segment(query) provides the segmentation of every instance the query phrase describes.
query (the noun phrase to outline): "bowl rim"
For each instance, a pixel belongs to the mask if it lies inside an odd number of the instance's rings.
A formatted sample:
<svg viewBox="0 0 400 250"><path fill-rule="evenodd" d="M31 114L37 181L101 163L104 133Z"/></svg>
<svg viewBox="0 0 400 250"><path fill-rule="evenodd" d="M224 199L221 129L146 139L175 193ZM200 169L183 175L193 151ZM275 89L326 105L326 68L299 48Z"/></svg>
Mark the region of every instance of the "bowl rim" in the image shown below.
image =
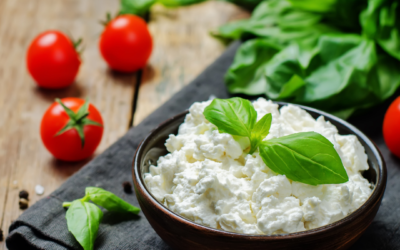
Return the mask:
<svg viewBox="0 0 400 250"><path fill-rule="evenodd" d="M170 123L187 115L190 111L186 110L168 119L161 123L146 136L141 142L136 149L132 165L132 176L134 180L139 186L142 191L156 207L182 223L186 224L199 230L207 230L222 236L233 237L246 237L253 240L261 239L268 240L293 239L312 235L316 235L350 223L353 220L368 210L371 206L382 198L386 187L387 177L387 173L386 164L382 155L382 154L376 144L366 135L354 126L338 117L320 110L306 106L284 102L273 101L273 103L279 105L279 109L284 106L291 105L297 106L307 111L313 112L333 120L342 124L353 132L353 134L361 138L371 150L377 159L379 173L377 176L377 181L369 198L358 208L350 214L343 218L327 225L308 230L291 233L283 234L263 235L265 234L247 234L231 232L206 226L192 221L170 210L156 199L147 188L141 174L139 166L143 147L159 132L169 125Z"/></svg>

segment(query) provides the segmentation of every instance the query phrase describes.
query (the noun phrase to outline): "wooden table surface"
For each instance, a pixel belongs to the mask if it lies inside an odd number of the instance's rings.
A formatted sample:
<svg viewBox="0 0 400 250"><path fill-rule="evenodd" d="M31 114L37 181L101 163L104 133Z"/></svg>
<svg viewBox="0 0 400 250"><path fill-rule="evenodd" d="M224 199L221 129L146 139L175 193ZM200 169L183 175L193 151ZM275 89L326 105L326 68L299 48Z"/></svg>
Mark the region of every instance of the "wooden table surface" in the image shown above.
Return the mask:
<svg viewBox="0 0 400 250"><path fill-rule="evenodd" d="M94 155L98 155L125 133L130 127L138 124L148 115L199 74L208 65L222 53L226 47L208 33L228 21L247 17L248 13L233 5L225 2L207 2L192 6L172 9L156 6L151 10L149 27L153 37L154 49L148 64L142 73L122 74L110 71L98 52L98 40L103 28L98 22L105 17L106 12L116 13L119 8L119 0L29 0L0 0L0 6L0 227L7 237L9 225L24 211L19 209L18 194L20 190L27 190L30 194L30 205L49 194L58 187L70 176L91 159L76 163L69 163L54 159L42 144L39 131L40 122L43 114L56 97L72 97L88 98L100 111L105 122L105 129L101 144ZM76 38L83 37L85 50L82 55L82 64L75 83L66 89L53 91L38 88L27 71L25 61L27 47L36 35L50 29L60 30ZM38 196L34 191L35 185L42 185L45 189L44 195ZM0 250L6 249L4 241L0 245Z"/></svg>

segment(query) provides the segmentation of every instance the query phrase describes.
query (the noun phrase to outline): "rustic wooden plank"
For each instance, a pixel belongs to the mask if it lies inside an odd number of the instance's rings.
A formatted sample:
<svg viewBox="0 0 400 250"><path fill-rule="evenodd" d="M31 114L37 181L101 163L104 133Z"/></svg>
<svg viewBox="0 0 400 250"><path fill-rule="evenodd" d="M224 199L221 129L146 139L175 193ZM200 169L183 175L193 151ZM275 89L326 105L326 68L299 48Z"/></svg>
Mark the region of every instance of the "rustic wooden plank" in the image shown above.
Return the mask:
<svg viewBox="0 0 400 250"><path fill-rule="evenodd" d="M0 5L0 156L0 227L7 235L9 224L21 214L18 204L18 192L22 189L28 190L30 194L30 205L54 190L67 178L83 166L85 162L73 163L68 163L55 160L47 151L42 144L39 133L39 128L42 115L55 98L71 96L88 98L102 113L105 124L104 136L96 154L101 152L127 131L130 119L136 79L136 74L124 75L116 74L108 70L98 51L98 39L103 27L97 22L104 17L107 11L114 13L118 10L119 1L99 0L94 1L88 0L39 0L32 1L18 0L1 0ZM85 50L82 56L83 60L77 80L71 87L63 90L51 91L38 88L28 74L25 64L25 53L30 42L37 34L48 29L57 29L71 34L76 38L82 36L84 40ZM34 191L34 187L38 184L44 186L46 192L44 196L37 196ZM0 249L5 249L5 244L1 241Z"/></svg>
<svg viewBox="0 0 400 250"><path fill-rule="evenodd" d="M137 108L134 117L134 125L140 123L143 119L167 100L175 93L192 80L222 53L225 47L221 42L209 35L210 31L215 30L221 25L231 20L249 17L249 13L230 3L219 1L211 1L196 5L172 9L168 9L161 6L154 6L151 12L151 19L149 23L149 28L153 37L154 49L149 64L144 71L138 94Z"/></svg>

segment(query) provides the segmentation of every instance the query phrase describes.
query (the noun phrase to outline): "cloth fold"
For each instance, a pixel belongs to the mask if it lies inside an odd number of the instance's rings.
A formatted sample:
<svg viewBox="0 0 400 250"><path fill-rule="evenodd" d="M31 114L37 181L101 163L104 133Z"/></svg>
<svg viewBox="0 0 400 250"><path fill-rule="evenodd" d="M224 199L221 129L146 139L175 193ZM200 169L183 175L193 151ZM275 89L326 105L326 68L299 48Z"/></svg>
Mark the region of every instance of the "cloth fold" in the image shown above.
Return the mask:
<svg viewBox="0 0 400 250"><path fill-rule="evenodd" d="M136 148L146 135L159 124L170 117L187 109L193 102L207 100L211 96L222 98L229 98L223 79L225 73L232 62L239 43L233 43L220 58L219 58L191 83L179 92L137 126L129 130L127 134L71 177L60 187L49 196L42 199L25 211L10 227L6 243L8 250L37 249L65 250L70 249L77 250L82 249L79 244L68 231L65 216L65 210L62 206L62 201L71 201L84 196L85 186L97 186L112 192L134 205L139 206L134 194L125 194L121 186L124 181L131 180L131 165ZM372 224L358 241L351 248L352 250L385 249L400 249L400 196L396 190L400 190L400 181L396 181L400 176L400 160L391 155L384 143L381 133L376 131L372 134L367 134L377 143L383 154L387 163L389 175L387 189L377 216ZM125 216L109 212L105 212L95 244L95 249L123 250L138 249L170 249L154 231L142 213L137 216Z"/></svg>

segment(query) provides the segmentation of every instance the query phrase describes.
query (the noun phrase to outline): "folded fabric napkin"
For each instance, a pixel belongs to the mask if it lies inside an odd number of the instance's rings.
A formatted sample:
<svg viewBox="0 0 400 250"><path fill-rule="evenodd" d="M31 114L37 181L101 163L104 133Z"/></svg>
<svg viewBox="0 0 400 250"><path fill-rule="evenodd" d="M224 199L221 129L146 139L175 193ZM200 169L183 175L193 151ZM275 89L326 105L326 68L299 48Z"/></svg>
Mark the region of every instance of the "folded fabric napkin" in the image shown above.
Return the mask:
<svg viewBox="0 0 400 250"><path fill-rule="evenodd" d="M131 179L131 165L136 148L146 135L159 124L170 117L187 109L193 102L208 100L211 94L221 99L229 97L224 84L223 77L232 61L239 44L235 43L228 48L226 52L189 85L175 95L165 104L149 116L139 125L133 128L124 136L103 153L97 157L69 179L59 188L49 196L39 201L27 210L10 226L9 235L6 241L7 246L10 250L33 249L49 249L54 250L81 249L80 245L68 231L65 216L66 211L62 206L62 201L71 201L84 196L85 186L96 186L111 191L134 205L139 206L134 194L124 194L120 183ZM389 170L387 190L377 217L367 231L351 249L400 249L400 193L400 182L395 179L400 177L400 161L390 155L379 132L372 137L383 152ZM142 213L137 216L123 216L106 212L100 226L94 249L126 250L131 249L170 249L154 231Z"/></svg>

